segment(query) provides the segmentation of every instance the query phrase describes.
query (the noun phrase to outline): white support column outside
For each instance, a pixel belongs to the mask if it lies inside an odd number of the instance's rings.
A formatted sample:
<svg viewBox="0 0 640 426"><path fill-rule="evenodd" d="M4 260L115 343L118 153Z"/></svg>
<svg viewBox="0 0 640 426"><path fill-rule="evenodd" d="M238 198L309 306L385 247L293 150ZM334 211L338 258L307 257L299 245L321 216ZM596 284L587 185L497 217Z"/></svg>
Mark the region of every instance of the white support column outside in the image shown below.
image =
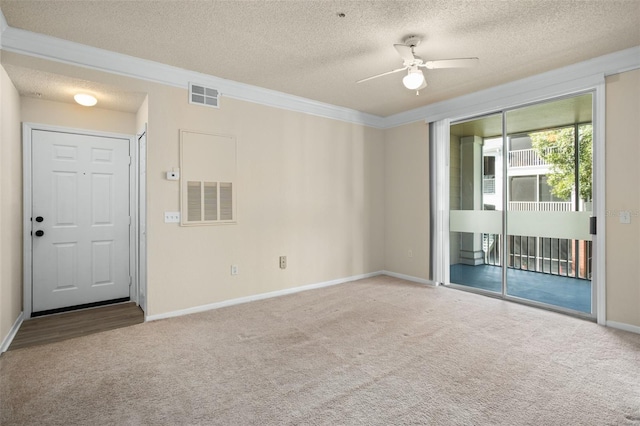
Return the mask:
<svg viewBox="0 0 640 426"><path fill-rule="evenodd" d="M472 210L479 211L483 210L482 201L482 182L483 176L482 172L483 156L483 139L478 136L461 137L461 210ZM482 249L482 237L481 233L465 233L461 235L460 263L471 265L478 265L484 262L484 257Z"/></svg>

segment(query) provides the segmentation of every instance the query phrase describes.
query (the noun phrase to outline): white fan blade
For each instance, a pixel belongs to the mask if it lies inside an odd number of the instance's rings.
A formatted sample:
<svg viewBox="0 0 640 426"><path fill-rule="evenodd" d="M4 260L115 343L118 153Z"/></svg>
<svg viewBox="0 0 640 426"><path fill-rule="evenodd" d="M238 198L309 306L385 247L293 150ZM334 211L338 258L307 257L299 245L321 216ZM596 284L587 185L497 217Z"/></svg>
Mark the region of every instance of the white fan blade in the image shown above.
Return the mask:
<svg viewBox="0 0 640 426"><path fill-rule="evenodd" d="M409 67L402 67L404 68L399 68L391 71L376 75L358 81L355 83L360 83L383 76L395 73L406 70Z"/></svg>
<svg viewBox="0 0 640 426"><path fill-rule="evenodd" d="M411 47L403 44L394 44L394 47L398 53L402 58L405 62L413 62L414 60L414 56Z"/></svg>
<svg viewBox="0 0 640 426"><path fill-rule="evenodd" d="M479 58L459 58L455 59L439 60L431 61L427 61L420 67L424 67L428 69L454 68L467 68L476 66L479 62Z"/></svg>

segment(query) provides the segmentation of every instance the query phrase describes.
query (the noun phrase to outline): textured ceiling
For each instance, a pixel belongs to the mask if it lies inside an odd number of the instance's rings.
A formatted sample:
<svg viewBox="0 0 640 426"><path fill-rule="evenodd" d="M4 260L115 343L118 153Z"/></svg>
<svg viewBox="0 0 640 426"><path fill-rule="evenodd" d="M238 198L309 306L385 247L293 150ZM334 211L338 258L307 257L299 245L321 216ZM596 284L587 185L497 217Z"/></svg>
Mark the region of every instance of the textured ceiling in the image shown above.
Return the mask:
<svg viewBox="0 0 640 426"><path fill-rule="evenodd" d="M510 0L336 1L56 1L0 0L0 7L10 26L204 73L382 116L387 116L631 47L640 45L640 0ZM473 69L426 70L429 86L418 95L402 87L400 73L358 84L354 81L399 67L402 63L392 45L413 34L421 36L424 40L416 49L416 54L427 60L475 56L480 58L480 65Z"/></svg>
<svg viewBox="0 0 640 426"><path fill-rule="evenodd" d="M81 92L93 95L99 100L95 107L133 113L137 112L146 97L145 93L122 90L121 88L53 73L7 64L3 64L4 67L18 91L24 96L47 99L53 101L67 103L72 101L74 95Z"/></svg>

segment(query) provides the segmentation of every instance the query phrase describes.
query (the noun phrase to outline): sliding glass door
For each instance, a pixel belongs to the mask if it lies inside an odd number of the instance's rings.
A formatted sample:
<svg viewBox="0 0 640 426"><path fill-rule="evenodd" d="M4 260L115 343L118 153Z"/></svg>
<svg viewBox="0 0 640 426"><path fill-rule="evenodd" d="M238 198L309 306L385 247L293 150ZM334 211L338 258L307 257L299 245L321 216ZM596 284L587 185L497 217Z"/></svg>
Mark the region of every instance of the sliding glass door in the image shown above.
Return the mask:
<svg viewBox="0 0 640 426"><path fill-rule="evenodd" d="M516 298L532 303L587 315L593 315L592 266L592 246L589 223L592 212L592 180L593 160L592 97L591 93L510 110L468 121L453 123L450 128L449 176L450 180L449 244L450 284L507 298Z"/></svg>

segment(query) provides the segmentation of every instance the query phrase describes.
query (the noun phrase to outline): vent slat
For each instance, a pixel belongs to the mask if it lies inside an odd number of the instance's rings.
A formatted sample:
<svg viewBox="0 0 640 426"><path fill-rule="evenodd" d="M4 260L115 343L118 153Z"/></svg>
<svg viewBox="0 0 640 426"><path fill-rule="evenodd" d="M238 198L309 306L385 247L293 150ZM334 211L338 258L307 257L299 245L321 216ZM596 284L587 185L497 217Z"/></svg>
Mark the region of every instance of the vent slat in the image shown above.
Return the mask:
<svg viewBox="0 0 640 426"><path fill-rule="evenodd" d="M214 221L218 219L218 213L217 209L218 205L217 198L217 182L204 182L204 220L214 220Z"/></svg>
<svg viewBox="0 0 640 426"><path fill-rule="evenodd" d="M187 219L189 222L202 221L202 211L201 206L202 202L201 195L201 182L197 181L189 181L187 185Z"/></svg>
<svg viewBox="0 0 640 426"><path fill-rule="evenodd" d="M233 212L232 189L232 183L228 182L220 182L220 220L233 220Z"/></svg>
<svg viewBox="0 0 640 426"><path fill-rule="evenodd" d="M200 85L189 83L189 103L217 108L219 107L219 90L211 88Z"/></svg>

